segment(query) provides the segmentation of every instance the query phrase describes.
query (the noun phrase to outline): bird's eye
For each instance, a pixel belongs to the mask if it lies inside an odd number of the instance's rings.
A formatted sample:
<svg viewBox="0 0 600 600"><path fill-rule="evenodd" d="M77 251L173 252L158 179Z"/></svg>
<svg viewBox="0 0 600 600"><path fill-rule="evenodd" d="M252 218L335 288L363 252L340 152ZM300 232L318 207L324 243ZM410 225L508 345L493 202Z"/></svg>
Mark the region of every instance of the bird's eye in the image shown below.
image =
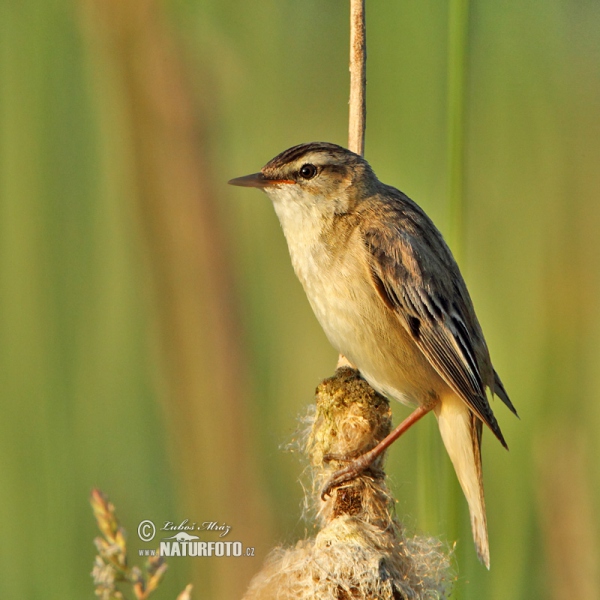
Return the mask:
<svg viewBox="0 0 600 600"><path fill-rule="evenodd" d="M308 180L313 178L317 173L317 169L314 164L307 163L300 168L299 173L301 177Z"/></svg>

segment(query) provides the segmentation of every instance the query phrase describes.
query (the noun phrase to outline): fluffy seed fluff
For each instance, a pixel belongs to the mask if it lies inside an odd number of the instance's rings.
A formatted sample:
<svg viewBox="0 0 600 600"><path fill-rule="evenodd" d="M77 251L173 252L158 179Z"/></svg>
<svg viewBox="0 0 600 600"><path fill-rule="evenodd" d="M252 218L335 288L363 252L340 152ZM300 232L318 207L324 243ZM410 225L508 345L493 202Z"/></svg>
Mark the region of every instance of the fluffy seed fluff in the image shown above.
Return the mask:
<svg viewBox="0 0 600 600"><path fill-rule="evenodd" d="M448 598L453 580L448 552L439 540L421 536L407 537L394 514L394 502L384 481L383 458L379 458L366 472L333 491L331 496L321 501L320 492L323 485L334 471L346 464L345 458L353 458L370 449L390 431L391 413L387 399L378 394L352 369L340 368L333 377L325 380L317 387L315 412L304 437L304 446L311 463L312 491L309 503L320 529L316 537L300 541L293 548L278 547L270 553L262 569L253 579L245 595L244 600L280 600L317 598L321 600L418 600Z"/></svg>

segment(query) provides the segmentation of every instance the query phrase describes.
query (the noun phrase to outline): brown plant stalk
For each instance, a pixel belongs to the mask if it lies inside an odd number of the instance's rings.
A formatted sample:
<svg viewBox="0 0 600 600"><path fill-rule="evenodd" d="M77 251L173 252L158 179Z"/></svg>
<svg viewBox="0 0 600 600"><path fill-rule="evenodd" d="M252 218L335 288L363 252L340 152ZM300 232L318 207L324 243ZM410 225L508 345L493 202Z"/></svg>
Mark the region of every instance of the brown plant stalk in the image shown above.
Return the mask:
<svg viewBox="0 0 600 600"><path fill-rule="evenodd" d="M352 151L360 155L364 154L366 120L366 34L365 7L365 0L350 0L350 88L349 111L349 125L348 148Z"/></svg>
<svg viewBox="0 0 600 600"><path fill-rule="evenodd" d="M243 600L284 600L318 598L322 600L393 600L442 599L447 597L452 583L449 558L439 541L431 538L407 536L394 513L394 500L386 486L382 455L364 472L354 479L335 489L330 497L321 500L321 489L333 472L346 463L330 457L353 457L371 449L390 432L391 412L388 400L373 390L355 370L343 366L330 378L323 381L316 390L316 410L304 435L304 448L310 461L309 510L315 515L318 530L315 537L303 540L291 548L279 547L271 552L263 568L252 581Z"/></svg>

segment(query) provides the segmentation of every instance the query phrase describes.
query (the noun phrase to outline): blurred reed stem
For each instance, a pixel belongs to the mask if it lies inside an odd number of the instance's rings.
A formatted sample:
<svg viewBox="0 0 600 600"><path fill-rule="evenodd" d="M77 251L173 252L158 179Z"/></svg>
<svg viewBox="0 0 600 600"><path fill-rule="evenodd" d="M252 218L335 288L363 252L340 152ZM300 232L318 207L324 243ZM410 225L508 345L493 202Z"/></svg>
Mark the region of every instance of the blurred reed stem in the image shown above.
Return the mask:
<svg viewBox="0 0 600 600"><path fill-rule="evenodd" d="M448 194L449 203L448 218L448 240L459 265L463 262L463 234L465 205L464 200L464 177L466 94L469 8L469 0L452 0L449 4L448 61L447 126Z"/></svg>
<svg viewBox="0 0 600 600"><path fill-rule="evenodd" d="M450 0L448 17L447 110L447 160L448 202L446 238L459 264L464 265L464 214L465 208L464 191L465 123L465 98L466 94L469 6L468 0ZM461 510L462 492L450 463L443 449L437 428L432 421L421 425L418 430L418 457L417 461L419 508L418 517L421 529L430 530L443 526L448 533L450 543L460 539L459 554L468 545L467 538L460 534L466 530L463 522L465 513ZM458 583L454 591L454 597L459 598L461 593ZM460 565L464 566L463 560L459 560ZM464 560L469 560L465 553Z"/></svg>
<svg viewBox="0 0 600 600"><path fill-rule="evenodd" d="M447 171L448 198L447 225L445 236L459 264L463 264L464 210L465 101L466 92L469 6L468 0L451 0L448 13L447 86ZM450 541L461 540L459 551L468 544L461 534L465 529L463 525L464 513L460 510L463 496L454 471L443 448L436 423L431 419L418 426L417 454L418 498L418 523L422 530L432 532L442 527L446 530ZM461 588L457 585L454 591L454 597L459 597Z"/></svg>
<svg viewBox="0 0 600 600"><path fill-rule="evenodd" d="M465 160L467 65L469 38L469 22L470 4L469 0L451 0L449 4L448 25L447 107L448 221L447 239L454 255L464 274L464 229L466 204L465 199ZM466 512L462 506L464 498L455 474L448 460L444 457L445 464L446 496L445 516L446 528L452 541L457 540L457 560L463 577L455 583L454 598L460 599L464 594L464 575L469 557L466 550L471 550L470 539L465 534L468 528L466 521ZM441 453L441 443L438 447Z"/></svg>

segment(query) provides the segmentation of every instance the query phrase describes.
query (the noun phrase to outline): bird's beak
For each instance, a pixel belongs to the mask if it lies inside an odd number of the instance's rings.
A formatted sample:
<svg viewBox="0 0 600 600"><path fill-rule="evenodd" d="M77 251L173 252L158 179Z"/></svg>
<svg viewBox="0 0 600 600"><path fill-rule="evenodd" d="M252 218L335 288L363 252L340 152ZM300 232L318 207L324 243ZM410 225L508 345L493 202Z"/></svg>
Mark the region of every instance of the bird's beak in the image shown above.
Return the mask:
<svg viewBox="0 0 600 600"><path fill-rule="evenodd" d="M267 179L262 172L256 173L237 178L231 179L228 183L231 185L243 187L254 187L262 189L271 186L285 183L290 184L295 182L290 180L274 179Z"/></svg>
<svg viewBox="0 0 600 600"><path fill-rule="evenodd" d="M231 185L245 187L250 187L263 188L271 184L271 181L266 178L261 172L256 173L232 179L228 183Z"/></svg>

